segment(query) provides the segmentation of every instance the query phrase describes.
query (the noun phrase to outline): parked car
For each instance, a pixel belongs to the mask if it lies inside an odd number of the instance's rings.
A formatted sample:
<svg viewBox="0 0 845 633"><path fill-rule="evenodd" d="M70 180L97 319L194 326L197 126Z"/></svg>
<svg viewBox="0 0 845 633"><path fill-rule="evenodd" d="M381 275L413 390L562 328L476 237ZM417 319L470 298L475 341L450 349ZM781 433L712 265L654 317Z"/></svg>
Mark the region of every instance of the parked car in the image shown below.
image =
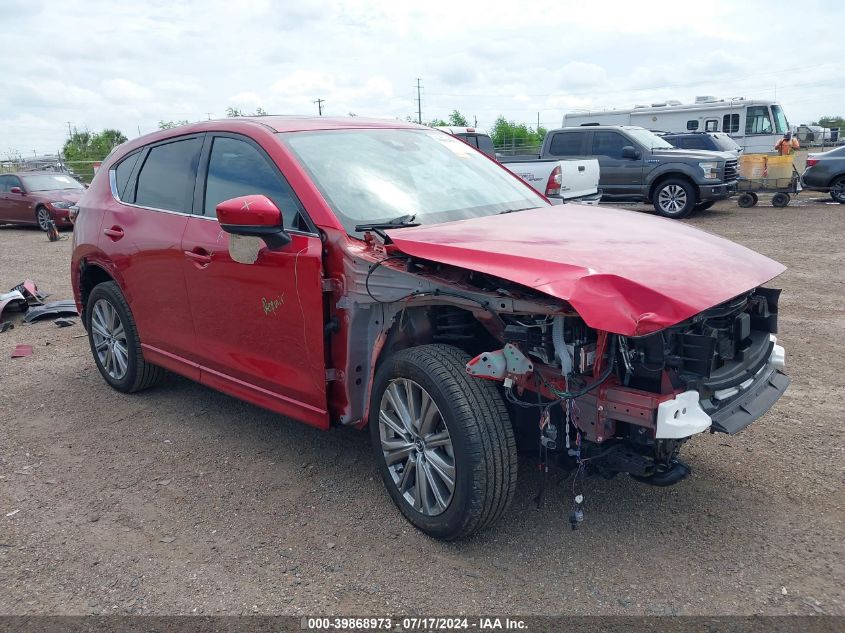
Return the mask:
<svg viewBox="0 0 845 633"><path fill-rule="evenodd" d="M495 154L492 141L489 136L472 128L440 127L436 128L464 141L507 166L515 174L524 180L539 192L554 202L568 200L591 201L600 199L598 188L599 174L598 160L590 159L581 159L563 160L553 159L541 160L536 157L503 157Z"/></svg>
<svg viewBox="0 0 845 633"><path fill-rule="evenodd" d="M518 177L457 139L415 124L361 119L262 117L203 122L150 134L123 144L108 157L79 203L71 268L72 284L97 368L108 385L126 394L152 387L167 369L235 397L326 430L333 426L369 427L374 456L388 493L407 519L420 530L444 540L463 537L498 521L515 495L518 436L565 465L609 477L621 472L653 485L670 485L690 472L677 456L684 442L704 431L737 433L763 414L787 388L783 349L776 341L779 291L762 286L785 270L781 264L727 240L687 226L623 210L554 206Z"/></svg>
<svg viewBox="0 0 845 633"><path fill-rule="evenodd" d="M638 201L651 202L658 214L668 218L682 219L694 211L707 209L717 201L734 195L736 190L737 158L732 153L678 149L648 130L634 126L583 126L551 130L546 134L540 156L547 159L574 158L597 158L600 166L599 186L603 200Z"/></svg>
<svg viewBox="0 0 845 633"><path fill-rule="evenodd" d="M802 175L802 184L804 189L829 192L832 199L837 202L845 205L845 146L822 153L811 153L807 155L806 168Z"/></svg>
<svg viewBox="0 0 845 633"><path fill-rule="evenodd" d="M84 190L83 185L66 174L39 171L0 174L0 223L10 223L39 226L44 231L48 230L50 219L59 228L72 226L68 211L79 199Z"/></svg>
<svg viewBox="0 0 845 633"><path fill-rule="evenodd" d="M742 147L738 144L728 135L724 133L712 132L689 132L687 133L675 133L657 134L662 138L673 146L680 149L697 150L704 150L724 152L729 152L737 156L742 152Z"/></svg>

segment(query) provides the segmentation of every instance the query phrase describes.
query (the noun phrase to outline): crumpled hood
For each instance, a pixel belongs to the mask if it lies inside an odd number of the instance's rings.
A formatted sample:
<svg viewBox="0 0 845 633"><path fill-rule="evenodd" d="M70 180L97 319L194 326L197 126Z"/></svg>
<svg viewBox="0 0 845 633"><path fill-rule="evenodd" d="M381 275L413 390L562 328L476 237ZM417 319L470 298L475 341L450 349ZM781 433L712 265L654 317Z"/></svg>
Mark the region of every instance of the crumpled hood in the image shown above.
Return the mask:
<svg viewBox="0 0 845 633"><path fill-rule="evenodd" d="M683 224L638 212L571 204L433 225L395 229L387 231L397 248L408 255L494 275L569 302L590 327L624 335L644 335L672 325L767 282L785 270L783 265L733 242Z"/></svg>

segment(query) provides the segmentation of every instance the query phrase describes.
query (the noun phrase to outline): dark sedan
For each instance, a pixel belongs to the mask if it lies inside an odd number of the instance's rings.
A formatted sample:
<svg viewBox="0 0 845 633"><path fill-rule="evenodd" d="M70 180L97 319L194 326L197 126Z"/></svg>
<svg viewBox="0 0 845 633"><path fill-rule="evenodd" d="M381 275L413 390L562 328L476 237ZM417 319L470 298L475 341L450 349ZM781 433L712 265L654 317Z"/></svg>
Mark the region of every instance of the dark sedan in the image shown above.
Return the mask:
<svg viewBox="0 0 845 633"><path fill-rule="evenodd" d="M829 192L832 199L841 204L845 204L845 145L836 149L821 153L814 153L808 154L805 171L802 175L802 182L804 189Z"/></svg>
<svg viewBox="0 0 845 633"><path fill-rule="evenodd" d="M58 228L72 226L69 214L70 207L78 201L84 190L83 185L66 174L45 172L19 172L21 173L0 174L0 223L9 223L35 225L46 231L51 219Z"/></svg>

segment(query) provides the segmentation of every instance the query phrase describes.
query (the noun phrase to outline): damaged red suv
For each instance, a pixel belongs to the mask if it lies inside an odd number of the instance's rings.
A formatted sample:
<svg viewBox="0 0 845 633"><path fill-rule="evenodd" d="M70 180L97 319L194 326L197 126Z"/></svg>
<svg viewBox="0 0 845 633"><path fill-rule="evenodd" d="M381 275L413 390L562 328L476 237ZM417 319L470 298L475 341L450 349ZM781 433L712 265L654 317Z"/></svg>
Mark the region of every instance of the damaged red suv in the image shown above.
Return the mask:
<svg viewBox="0 0 845 633"><path fill-rule="evenodd" d="M169 369L231 395L323 429L344 425L370 429L375 459L390 497L413 525L436 538L458 539L492 524L503 515L515 492L518 442L523 442L546 462L605 476L626 473L644 483L669 486L690 472L678 456L683 444L704 431L736 434L766 412L787 388L783 349L776 341L779 290L763 287L785 267L732 242L671 221L620 210L576 205L555 206L490 158L445 133L403 122L350 119L265 117L206 122L158 132L123 144L107 159L79 204L71 277L97 367L108 384L124 393L149 388ZM573 525L581 518L576 497Z"/></svg>

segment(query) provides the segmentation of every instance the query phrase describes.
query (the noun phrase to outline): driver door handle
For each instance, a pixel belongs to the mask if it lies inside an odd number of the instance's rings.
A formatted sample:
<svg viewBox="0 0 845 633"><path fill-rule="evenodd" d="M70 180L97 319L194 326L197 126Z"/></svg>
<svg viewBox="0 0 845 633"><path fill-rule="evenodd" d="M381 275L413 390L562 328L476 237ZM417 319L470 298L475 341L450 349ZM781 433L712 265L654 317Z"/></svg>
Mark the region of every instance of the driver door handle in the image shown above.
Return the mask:
<svg viewBox="0 0 845 633"><path fill-rule="evenodd" d="M190 259L192 259L199 268L205 268L211 263L212 259L211 254L200 246L189 251L188 250L184 251L184 255Z"/></svg>
<svg viewBox="0 0 845 633"><path fill-rule="evenodd" d="M116 225L109 228L104 229L103 233L114 241L121 239L124 235L123 229L119 226Z"/></svg>

